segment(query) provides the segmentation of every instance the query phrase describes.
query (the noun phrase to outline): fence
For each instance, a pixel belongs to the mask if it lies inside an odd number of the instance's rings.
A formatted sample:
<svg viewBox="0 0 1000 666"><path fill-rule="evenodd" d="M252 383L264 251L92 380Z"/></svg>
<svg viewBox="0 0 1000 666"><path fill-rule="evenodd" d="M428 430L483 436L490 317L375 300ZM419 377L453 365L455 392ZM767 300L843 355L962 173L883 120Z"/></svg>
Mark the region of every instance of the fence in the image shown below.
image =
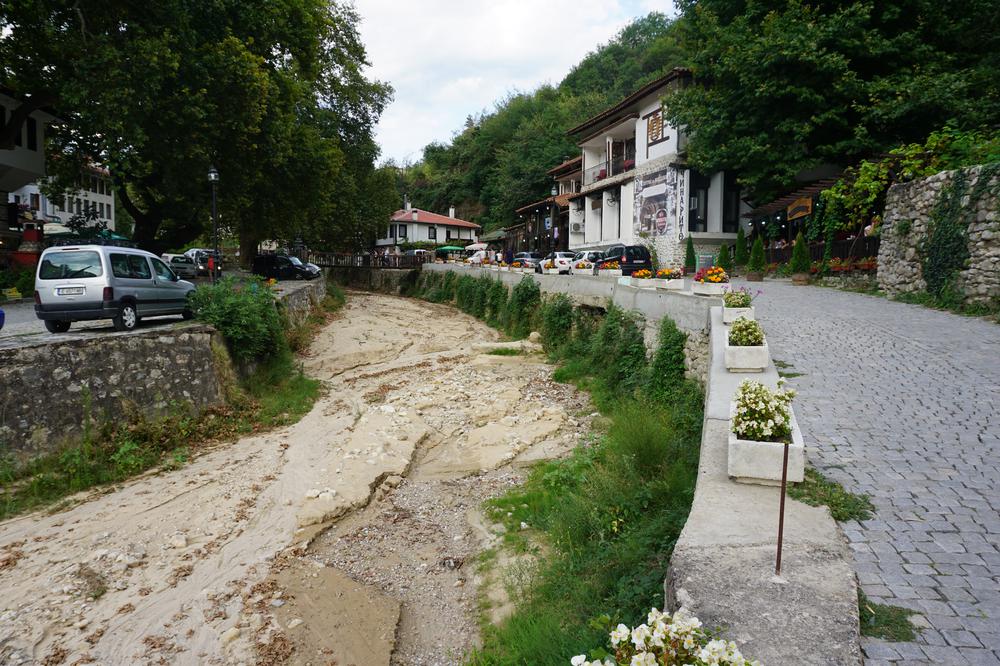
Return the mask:
<svg viewBox="0 0 1000 666"><path fill-rule="evenodd" d="M877 257L881 239L877 236L833 241L831 245L831 258L845 259L850 258L858 259L866 257ZM787 263L791 260L792 246L782 248L771 248L766 250L767 263ZM809 244L810 261L820 261L824 258L825 243Z"/></svg>
<svg viewBox="0 0 1000 666"><path fill-rule="evenodd" d="M328 268L345 267L389 268L404 269L419 268L422 264L434 260L433 252L412 255L375 255L367 253L363 254L347 254L314 252L309 254L309 260L319 266Z"/></svg>

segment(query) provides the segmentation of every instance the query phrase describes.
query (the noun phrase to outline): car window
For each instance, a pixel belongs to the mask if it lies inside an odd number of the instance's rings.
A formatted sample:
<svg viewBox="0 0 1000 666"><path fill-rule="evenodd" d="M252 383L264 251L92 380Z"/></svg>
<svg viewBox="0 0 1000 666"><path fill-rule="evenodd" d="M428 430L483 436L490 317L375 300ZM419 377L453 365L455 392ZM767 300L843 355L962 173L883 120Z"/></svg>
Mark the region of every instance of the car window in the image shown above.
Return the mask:
<svg viewBox="0 0 1000 666"><path fill-rule="evenodd" d="M152 275L147 261L145 257L140 255L126 255L128 259L129 277L135 279L149 279Z"/></svg>
<svg viewBox="0 0 1000 666"><path fill-rule="evenodd" d="M190 258L181 256L179 257L174 257L170 260L172 264L191 264L192 262Z"/></svg>
<svg viewBox="0 0 1000 666"><path fill-rule="evenodd" d="M301 260L296 257L289 257L289 261L293 264L297 266L301 266L302 264Z"/></svg>
<svg viewBox="0 0 1000 666"><path fill-rule="evenodd" d="M291 264L290 260L286 257L277 257L277 264L280 266L287 266Z"/></svg>
<svg viewBox="0 0 1000 666"><path fill-rule="evenodd" d="M168 266L158 259L152 258L149 260L152 262L154 271L159 278L172 281L174 279L174 275Z"/></svg>
<svg viewBox="0 0 1000 666"><path fill-rule="evenodd" d="M39 268L38 277L43 280L52 279L83 278L98 277L103 274L103 270L100 255L94 251L65 251L63 252L53 252L46 255Z"/></svg>

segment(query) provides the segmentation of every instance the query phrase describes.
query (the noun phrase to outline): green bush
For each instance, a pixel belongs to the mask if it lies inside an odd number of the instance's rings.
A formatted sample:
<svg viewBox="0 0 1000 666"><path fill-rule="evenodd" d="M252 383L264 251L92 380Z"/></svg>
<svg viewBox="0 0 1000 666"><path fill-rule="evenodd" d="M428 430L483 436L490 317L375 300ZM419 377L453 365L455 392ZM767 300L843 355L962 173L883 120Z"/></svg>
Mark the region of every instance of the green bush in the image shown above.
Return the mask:
<svg viewBox="0 0 1000 666"><path fill-rule="evenodd" d="M801 230L796 236L790 263L790 269L793 274L798 273L803 273L808 274L810 271L811 261L807 243L804 238Z"/></svg>
<svg viewBox="0 0 1000 666"><path fill-rule="evenodd" d="M616 393L620 390L628 391L633 390L645 381L646 353L643 337L635 317L613 304L609 304L606 313L591 340L590 360L595 376L599 378L607 392Z"/></svg>
<svg viewBox="0 0 1000 666"><path fill-rule="evenodd" d="M684 265L685 272L689 273L694 272L697 264L694 249L692 237L689 234L687 238L686 245Z"/></svg>
<svg viewBox="0 0 1000 666"><path fill-rule="evenodd" d="M508 290L505 284L499 280L490 280L490 285L486 297L485 320L491 326L498 328L503 327L509 297Z"/></svg>
<svg viewBox="0 0 1000 666"><path fill-rule="evenodd" d="M766 266L762 237L758 234L753 244L747 267L748 272L763 272Z"/></svg>
<svg viewBox="0 0 1000 666"><path fill-rule="evenodd" d="M244 361L276 356L286 350L287 346L282 318L276 307L274 293L260 279L238 284L233 278L225 278L215 284L201 286L192 293L190 298L191 310L199 320L210 323L222 333L233 356Z"/></svg>
<svg viewBox="0 0 1000 666"><path fill-rule="evenodd" d="M715 265L725 270L727 274L732 273L732 263L728 246L726 244L722 244L718 253Z"/></svg>
<svg viewBox="0 0 1000 666"><path fill-rule="evenodd" d="M649 382L649 394L656 400L667 402L674 400L682 392L687 390L685 376L686 367L684 350L688 335L681 331L669 317L664 317L660 325L658 344L650 365Z"/></svg>
<svg viewBox="0 0 1000 666"><path fill-rule="evenodd" d="M21 293L23 297L31 297L34 291L35 270L29 269L13 269L11 270L0 270L0 290L12 288L16 288Z"/></svg>
<svg viewBox="0 0 1000 666"><path fill-rule="evenodd" d="M739 317L731 326L728 337L730 346L761 346L764 342L764 332L762 327L757 321Z"/></svg>
<svg viewBox="0 0 1000 666"><path fill-rule="evenodd" d="M748 261L748 253L743 225L740 224L738 230L736 242L734 249L734 265L741 267L746 265Z"/></svg>
<svg viewBox="0 0 1000 666"><path fill-rule="evenodd" d="M534 317L541 300L539 285L529 276L525 276L513 289L507 310L507 315L505 325L506 331L512 338L517 339L527 337L530 332Z"/></svg>
<svg viewBox="0 0 1000 666"><path fill-rule="evenodd" d="M545 300L540 310L540 332L544 349L550 356L557 357L559 352L570 342L574 318L573 305L567 294L560 293Z"/></svg>

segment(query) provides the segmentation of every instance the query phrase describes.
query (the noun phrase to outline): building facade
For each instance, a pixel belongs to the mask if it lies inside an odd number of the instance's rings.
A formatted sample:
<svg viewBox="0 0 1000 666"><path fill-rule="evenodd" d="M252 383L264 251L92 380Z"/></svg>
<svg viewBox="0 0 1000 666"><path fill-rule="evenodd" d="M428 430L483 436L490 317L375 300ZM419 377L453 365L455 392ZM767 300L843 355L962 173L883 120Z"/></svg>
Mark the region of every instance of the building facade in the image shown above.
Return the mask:
<svg viewBox="0 0 1000 666"><path fill-rule="evenodd" d="M393 214L387 227L385 236L376 240L375 244L377 248L395 249L404 244L421 242L441 245L457 245L464 246L478 242L480 225L456 218L453 206L447 216L408 206Z"/></svg>
<svg viewBox="0 0 1000 666"><path fill-rule="evenodd" d="M521 251L536 251L545 254L555 251L564 251L569 249L570 232L570 197L581 191L582 173L582 157L578 156L567 160L547 172L554 180L551 196L524 206L516 211L523 221L507 230L515 229L515 234L509 234L506 249L515 253Z"/></svg>
<svg viewBox="0 0 1000 666"><path fill-rule="evenodd" d="M686 165L686 139L683 129L671 126L664 118L663 99L670 91L689 84L691 76L687 70L675 69L669 74L645 86L622 101L569 131L580 147L582 160L580 191L569 195L568 221L570 250L602 250L616 244L644 244L654 251L662 267L683 265L686 238L691 235L698 254L716 253L721 243L734 243L742 215L751 209L742 201L735 175L722 172L704 176Z"/></svg>
<svg viewBox="0 0 1000 666"><path fill-rule="evenodd" d="M110 173L101 167L91 166L82 171L78 180L78 189L66 192L60 201L52 201L41 191L37 182L30 183L10 193L9 201L17 205L23 210L28 209L35 218L46 222L45 229L46 233L57 233L69 230L65 225L74 215L82 215L88 211L92 211L98 221L104 223L109 230L115 231L115 195Z"/></svg>
<svg viewBox="0 0 1000 666"><path fill-rule="evenodd" d="M8 194L45 176L45 127L56 119L53 115L43 110L37 110L30 113L14 135L13 146L9 148L0 148L0 251L8 251L20 244L22 234L19 218L19 209ZM6 128L14 112L22 103L12 90L0 87L0 128Z"/></svg>

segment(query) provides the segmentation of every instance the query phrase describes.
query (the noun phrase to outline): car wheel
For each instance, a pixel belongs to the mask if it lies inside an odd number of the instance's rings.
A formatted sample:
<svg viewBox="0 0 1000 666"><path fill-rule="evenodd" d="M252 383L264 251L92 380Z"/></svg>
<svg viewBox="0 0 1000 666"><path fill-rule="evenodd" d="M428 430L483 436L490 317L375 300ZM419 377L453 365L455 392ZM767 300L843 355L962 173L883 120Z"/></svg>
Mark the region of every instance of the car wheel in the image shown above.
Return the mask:
<svg viewBox="0 0 1000 666"><path fill-rule="evenodd" d="M139 320L138 314L134 305L130 303L126 303L121 306L120 314L112 319L114 327L117 331L130 331L135 329Z"/></svg>
<svg viewBox="0 0 1000 666"><path fill-rule="evenodd" d="M47 330L51 333L62 333L67 332L70 328L72 322L65 321L47 320L44 322Z"/></svg>

